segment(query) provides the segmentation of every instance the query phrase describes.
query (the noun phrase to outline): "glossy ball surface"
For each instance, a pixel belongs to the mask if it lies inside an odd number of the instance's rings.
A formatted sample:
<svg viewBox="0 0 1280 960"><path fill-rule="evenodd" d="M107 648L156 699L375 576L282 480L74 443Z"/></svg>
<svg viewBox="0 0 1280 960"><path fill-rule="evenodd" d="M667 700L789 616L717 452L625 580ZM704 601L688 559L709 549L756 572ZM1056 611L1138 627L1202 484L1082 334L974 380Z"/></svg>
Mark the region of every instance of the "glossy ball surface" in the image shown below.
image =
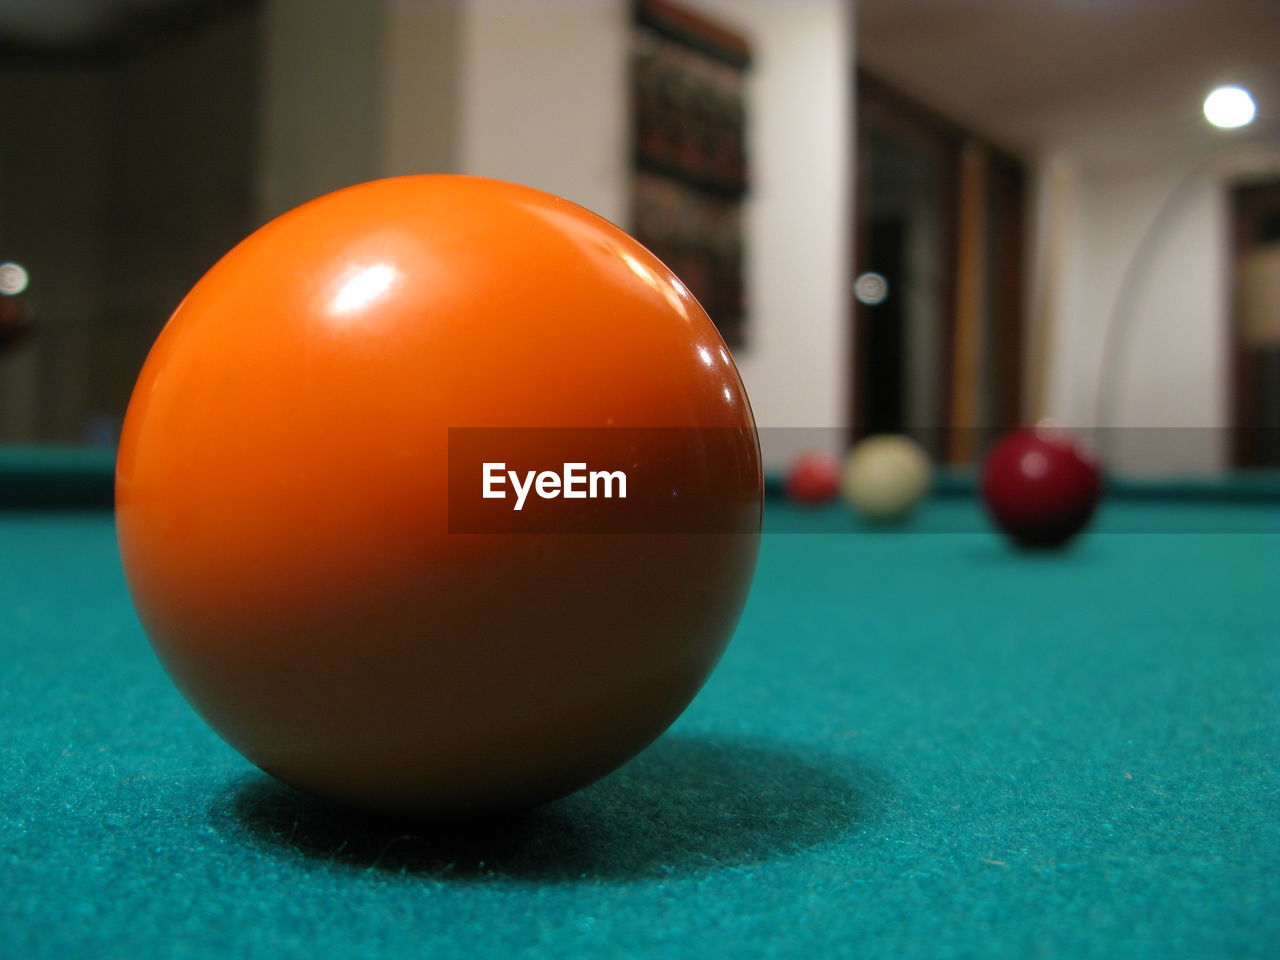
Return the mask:
<svg viewBox="0 0 1280 960"><path fill-rule="evenodd" d="M787 473L785 487L788 498L793 502L805 505L817 505L829 502L839 496L841 471L839 461L829 453L815 451L803 454L794 461Z"/></svg>
<svg viewBox="0 0 1280 960"><path fill-rule="evenodd" d="M758 546L762 488L758 441L746 394L725 346L699 305L660 262L616 227L565 200L512 184L470 177L420 176L377 181L329 194L275 219L235 247L196 284L163 329L140 375L124 425L117 472L118 535L128 582L144 628L175 682L214 729L262 769L303 790L360 808L393 814L469 816L551 800L606 775L657 737L691 700L722 653L745 601ZM521 434L525 458L563 456L563 429L628 432L633 461L676 488L699 492L665 533L601 531L610 504L544 531L450 532L450 428L542 428ZM630 520L647 531L643 500ZM718 431L716 445L699 445L702 431Z"/></svg>
<svg viewBox="0 0 1280 960"><path fill-rule="evenodd" d="M931 461L925 449L905 435L883 434L868 437L856 444L846 459L842 480L842 492L846 500L858 514L872 523L883 524L901 523L908 519L928 493L932 477Z"/></svg>
<svg viewBox="0 0 1280 960"><path fill-rule="evenodd" d="M1055 428L1018 429L1003 436L986 457L982 471L981 492L987 511L1001 530L1018 545L1029 548L1053 548L1062 546L1084 529L1094 513L1101 495L1100 473L1096 461L1080 447L1068 432Z"/></svg>

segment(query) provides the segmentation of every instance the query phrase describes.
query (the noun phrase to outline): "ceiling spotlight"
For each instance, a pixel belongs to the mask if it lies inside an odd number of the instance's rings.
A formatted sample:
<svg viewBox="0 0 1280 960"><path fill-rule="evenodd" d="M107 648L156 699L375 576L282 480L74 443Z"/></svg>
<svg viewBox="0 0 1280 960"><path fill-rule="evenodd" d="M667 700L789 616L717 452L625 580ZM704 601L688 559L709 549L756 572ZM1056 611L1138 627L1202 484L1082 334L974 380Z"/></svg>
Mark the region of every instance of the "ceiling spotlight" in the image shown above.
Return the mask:
<svg viewBox="0 0 1280 960"><path fill-rule="evenodd" d="M1203 107L1204 116L1213 125L1222 128L1234 128L1246 125L1254 119L1256 112L1256 105L1251 95L1245 89L1235 86L1223 86L1215 89L1206 97Z"/></svg>

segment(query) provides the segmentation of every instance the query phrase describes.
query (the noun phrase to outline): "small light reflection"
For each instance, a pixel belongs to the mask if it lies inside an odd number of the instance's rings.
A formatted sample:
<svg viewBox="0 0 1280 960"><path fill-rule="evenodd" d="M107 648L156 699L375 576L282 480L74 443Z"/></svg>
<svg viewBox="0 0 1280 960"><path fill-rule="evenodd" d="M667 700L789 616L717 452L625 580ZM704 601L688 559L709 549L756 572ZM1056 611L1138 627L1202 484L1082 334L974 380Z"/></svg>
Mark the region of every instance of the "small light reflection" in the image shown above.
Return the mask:
<svg viewBox="0 0 1280 960"><path fill-rule="evenodd" d="M648 285L655 288L658 286L658 279L648 268L632 255L624 251L618 251L621 257L627 265L630 270L640 279Z"/></svg>
<svg viewBox="0 0 1280 960"><path fill-rule="evenodd" d="M1036 479L1046 476L1048 468L1048 459L1044 453L1039 451L1031 451L1024 454L1021 460L1021 467L1023 474L1031 478Z"/></svg>
<svg viewBox="0 0 1280 960"><path fill-rule="evenodd" d="M697 349L698 356L706 367L711 368L715 366L715 360L710 350L705 346L699 345Z"/></svg>
<svg viewBox="0 0 1280 960"><path fill-rule="evenodd" d="M729 386L725 386L722 391L724 397L729 405L733 405L735 401L734 393Z"/></svg>
<svg viewBox="0 0 1280 960"><path fill-rule="evenodd" d="M856 279L854 286L855 297L862 303L871 306L880 304L888 297L889 287L887 279L881 274L874 272L865 272Z"/></svg>
<svg viewBox="0 0 1280 960"><path fill-rule="evenodd" d="M635 276L656 292L660 293L675 312L684 320L689 320L689 313L684 298L688 297L688 291L680 281L672 276L670 283L658 276L648 267L627 251L615 248L617 253Z"/></svg>
<svg viewBox="0 0 1280 960"><path fill-rule="evenodd" d="M330 303L330 312L337 314L343 314L360 310L386 293L393 285L399 276L395 268L388 264L377 264L370 266L356 268L355 272L345 279Z"/></svg>
<svg viewBox="0 0 1280 960"><path fill-rule="evenodd" d="M29 283L29 274L25 268L14 262L0 263L0 295L7 295L12 296L20 294L25 291Z"/></svg>
<svg viewBox="0 0 1280 960"><path fill-rule="evenodd" d="M1062 427L1055 419L1045 417L1038 420L1035 424L1033 430L1038 439L1048 442L1060 442L1064 432Z"/></svg>

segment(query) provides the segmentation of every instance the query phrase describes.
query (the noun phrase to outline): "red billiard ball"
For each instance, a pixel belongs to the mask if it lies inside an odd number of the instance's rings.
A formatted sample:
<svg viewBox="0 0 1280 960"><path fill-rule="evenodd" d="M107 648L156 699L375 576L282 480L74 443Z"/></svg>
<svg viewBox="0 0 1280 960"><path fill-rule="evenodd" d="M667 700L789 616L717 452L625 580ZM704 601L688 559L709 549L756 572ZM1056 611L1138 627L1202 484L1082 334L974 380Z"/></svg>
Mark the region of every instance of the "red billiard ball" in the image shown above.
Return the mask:
<svg viewBox="0 0 1280 960"><path fill-rule="evenodd" d="M829 502L839 495L841 470L839 462L832 454L815 451L803 454L792 463L786 478L786 493L790 500L799 504L816 505Z"/></svg>
<svg viewBox="0 0 1280 960"><path fill-rule="evenodd" d="M261 768L300 789L356 807L394 814L468 816L547 801L603 777L660 735L697 693L725 647L744 603L758 549L762 487L758 438L742 382L714 325L679 280L648 251L610 223L567 201L526 187L481 178L427 175L381 180L338 191L286 213L242 241L204 276L176 309L147 359L129 406L117 462L117 529L129 587L150 640L177 685L216 731ZM495 428L526 466L567 469L583 455L565 447L622 432L635 483L629 498L573 507L564 527L531 533L508 507L494 530L454 529L454 433ZM617 504L634 522L625 532L605 527ZM477 461L473 492L480 505L481 475Z"/></svg>
<svg viewBox="0 0 1280 960"><path fill-rule="evenodd" d="M1038 427L1013 431L1003 436L986 457L982 473L981 493L988 512L995 522L1015 543L1028 548L1051 548L1063 545L1086 526L1095 511L1101 492L1099 469L1093 457L1083 450L1068 432L1057 428Z"/></svg>

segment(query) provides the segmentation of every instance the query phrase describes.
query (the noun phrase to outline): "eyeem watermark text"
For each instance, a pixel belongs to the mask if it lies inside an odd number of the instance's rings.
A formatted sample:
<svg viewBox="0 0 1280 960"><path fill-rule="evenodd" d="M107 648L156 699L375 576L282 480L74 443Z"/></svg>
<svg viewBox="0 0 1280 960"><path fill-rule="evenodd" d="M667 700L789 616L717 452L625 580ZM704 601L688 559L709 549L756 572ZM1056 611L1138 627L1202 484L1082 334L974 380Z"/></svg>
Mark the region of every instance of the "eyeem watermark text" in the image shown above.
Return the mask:
<svg viewBox="0 0 1280 960"><path fill-rule="evenodd" d="M482 467L482 495L484 499L506 499L508 495L507 486L514 492L514 511L521 511L531 491L544 500L562 497L566 499L627 499L627 477L623 471L588 471L585 462L564 462L560 473L550 470L525 472L523 476L514 470L506 470L506 462L483 462Z"/></svg>

